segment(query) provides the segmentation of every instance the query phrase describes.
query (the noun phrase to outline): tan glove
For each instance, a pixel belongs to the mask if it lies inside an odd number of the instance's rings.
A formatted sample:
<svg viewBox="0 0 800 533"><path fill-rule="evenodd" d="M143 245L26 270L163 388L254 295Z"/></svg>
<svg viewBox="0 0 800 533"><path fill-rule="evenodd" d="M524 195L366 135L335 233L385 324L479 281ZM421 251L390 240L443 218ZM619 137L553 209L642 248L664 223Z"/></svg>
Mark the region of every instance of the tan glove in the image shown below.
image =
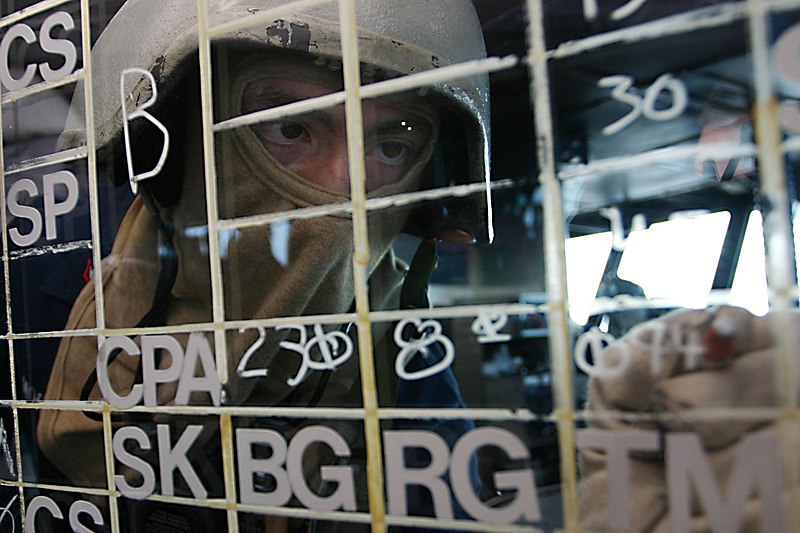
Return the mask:
<svg viewBox="0 0 800 533"><path fill-rule="evenodd" d="M603 352L604 364L613 371L604 377L591 377L587 409L593 414L604 414L609 416L590 417L589 428L606 430L649 430L657 433L659 445L649 451L630 451L628 464L630 468L627 527L621 529L639 532L671 531L667 482L669 453L664 447L668 434L690 433L698 438L723 499L727 497L726 486L737 464L737 453L744 437L755 434L775 435L775 419L707 417L703 419L673 416L691 409L730 408L766 408L780 405L782 401L775 377L784 371L775 367L784 361L773 331L780 331L791 338L785 346L800 347L800 313L756 317L740 308L723 307L704 310L681 310L638 326ZM581 524L584 531L619 531L620 520L609 507L610 496L609 485L610 476L607 449L588 446L580 448L581 479L579 488ZM742 519L743 531L763 531L759 495L750 494ZM713 531L697 494L691 496L691 531ZM652 414L653 418L623 419L608 412ZM784 482L782 499L787 499L788 489ZM788 352L797 359L800 352Z"/></svg>

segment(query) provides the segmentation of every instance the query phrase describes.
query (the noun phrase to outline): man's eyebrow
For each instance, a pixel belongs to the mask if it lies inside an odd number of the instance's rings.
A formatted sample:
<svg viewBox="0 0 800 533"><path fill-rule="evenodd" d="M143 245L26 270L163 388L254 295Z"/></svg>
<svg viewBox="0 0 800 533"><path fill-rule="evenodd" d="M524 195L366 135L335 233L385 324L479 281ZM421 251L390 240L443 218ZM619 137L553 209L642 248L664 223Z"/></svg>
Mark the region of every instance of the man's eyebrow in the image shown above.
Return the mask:
<svg viewBox="0 0 800 533"><path fill-rule="evenodd" d="M255 94L245 92L243 99L243 107L246 112L253 112L276 107L303 100L303 98L278 89L265 89Z"/></svg>
<svg viewBox="0 0 800 533"><path fill-rule="evenodd" d="M251 96L246 94L243 98L243 112L248 113L252 113L263 110L277 107L309 99L278 89L266 89L255 95ZM327 126L331 126L335 120L324 110L316 110L297 115L289 116L284 120L291 120L293 117L322 122Z"/></svg>

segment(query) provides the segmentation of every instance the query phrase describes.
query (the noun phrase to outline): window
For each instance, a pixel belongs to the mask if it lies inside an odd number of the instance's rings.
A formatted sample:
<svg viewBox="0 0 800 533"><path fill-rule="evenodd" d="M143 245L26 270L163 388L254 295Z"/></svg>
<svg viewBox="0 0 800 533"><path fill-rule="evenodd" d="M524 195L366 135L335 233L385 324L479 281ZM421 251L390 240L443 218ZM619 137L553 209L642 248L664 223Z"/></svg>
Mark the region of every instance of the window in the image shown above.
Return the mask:
<svg viewBox="0 0 800 533"><path fill-rule="evenodd" d="M691 529L689 498L695 493L713 530L789 531L792 516L780 494L799 452L788 439L798 412L794 383L769 381L798 374L793 340L797 287L790 208L796 201L798 4L792 1L394 0L185 0L10 0L0 3L0 129L5 316L0 334L0 528L63 531L506 531ZM609 482L630 466L630 487ZM640 468L671 481L649 485Z"/></svg>

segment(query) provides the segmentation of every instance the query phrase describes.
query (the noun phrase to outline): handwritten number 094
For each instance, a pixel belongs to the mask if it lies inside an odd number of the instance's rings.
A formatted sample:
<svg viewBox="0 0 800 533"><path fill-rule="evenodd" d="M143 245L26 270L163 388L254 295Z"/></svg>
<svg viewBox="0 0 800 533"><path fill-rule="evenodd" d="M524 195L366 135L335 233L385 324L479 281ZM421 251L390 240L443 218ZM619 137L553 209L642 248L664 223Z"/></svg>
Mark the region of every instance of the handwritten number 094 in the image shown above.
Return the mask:
<svg viewBox="0 0 800 533"><path fill-rule="evenodd" d="M633 85L633 78L625 75L617 75L605 77L599 80L598 86L604 88L612 88L611 96L616 100L630 106L630 110L627 114L610 124L604 127L602 131L604 135L612 135L622 130L641 116L656 121L666 121L676 118L681 115L688 105L688 93L684 83L668 74L663 74L656 79L654 83L646 89L643 96L629 91ZM662 91L668 91L672 94L670 106L662 109L656 109L656 101Z"/></svg>

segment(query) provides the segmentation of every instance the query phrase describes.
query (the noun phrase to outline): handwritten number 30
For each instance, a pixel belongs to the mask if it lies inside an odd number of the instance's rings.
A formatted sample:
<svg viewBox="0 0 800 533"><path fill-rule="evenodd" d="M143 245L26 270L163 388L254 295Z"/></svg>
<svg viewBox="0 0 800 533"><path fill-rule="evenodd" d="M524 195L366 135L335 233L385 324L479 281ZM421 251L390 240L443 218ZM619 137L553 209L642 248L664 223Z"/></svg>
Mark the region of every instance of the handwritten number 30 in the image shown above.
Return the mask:
<svg viewBox="0 0 800 533"><path fill-rule="evenodd" d="M656 121L666 121L676 118L681 115L688 105L688 93L686 87L680 80L673 78L671 74L662 74L644 92L644 96L629 91L633 85L633 78L625 75L617 75L605 77L599 80L598 86L604 88L612 88L611 97L620 102L628 105L632 108L627 114L603 128L602 133L606 135L612 135L622 130L641 116ZM664 91L668 91L671 95L671 102L668 108L656 109L656 102L659 96Z"/></svg>

